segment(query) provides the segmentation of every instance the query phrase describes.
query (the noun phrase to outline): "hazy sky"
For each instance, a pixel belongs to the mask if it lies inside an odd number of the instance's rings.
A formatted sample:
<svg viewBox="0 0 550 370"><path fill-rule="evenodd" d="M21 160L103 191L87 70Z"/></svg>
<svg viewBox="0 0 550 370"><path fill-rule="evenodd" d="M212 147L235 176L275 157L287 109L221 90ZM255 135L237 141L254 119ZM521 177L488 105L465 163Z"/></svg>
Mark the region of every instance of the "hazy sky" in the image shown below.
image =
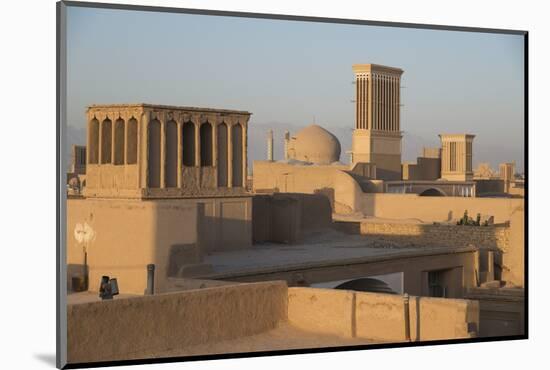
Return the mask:
<svg viewBox="0 0 550 370"><path fill-rule="evenodd" d="M248 110L253 113L249 126L251 159L265 159L265 134L269 126L276 128L276 141L282 143L282 128L298 129L314 121L335 133L341 140L343 148L342 162L348 161L345 151L350 149L351 130L354 126L354 92L352 63L376 63L403 69L401 126L404 131L403 160L414 160L423 146L439 145L438 133L471 133L476 135L474 142L474 163L489 162L495 167L501 162L515 160L519 170L523 170L524 114L523 36L428 30L211 16L78 8L68 7L68 109L69 125L76 129L85 127L85 110L88 105L104 103L150 103Z"/></svg>

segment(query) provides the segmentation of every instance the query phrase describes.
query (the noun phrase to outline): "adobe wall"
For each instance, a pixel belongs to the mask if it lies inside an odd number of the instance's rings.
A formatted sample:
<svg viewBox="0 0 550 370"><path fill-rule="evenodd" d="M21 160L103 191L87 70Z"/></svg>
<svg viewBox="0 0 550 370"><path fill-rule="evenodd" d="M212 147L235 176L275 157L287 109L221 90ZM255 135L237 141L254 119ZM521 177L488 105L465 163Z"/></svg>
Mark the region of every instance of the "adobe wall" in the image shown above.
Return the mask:
<svg viewBox="0 0 550 370"><path fill-rule="evenodd" d="M525 273L524 266L524 253L526 248L524 230L524 219L525 215L523 206L512 214L510 222L510 241L504 250L503 259L504 270L503 268L503 279L521 287L524 287L524 277Z"/></svg>
<svg viewBox="0 0 550 370"><path fill-rule="evenodd" d="M334 211L338 213L349 213L356 209L358 202L358 194L362 193L358 183L345 171L349 169L348 166L342 165L341 166L329 165L324 166L318 165L305 165L291 164L280 162L258 161L254 161L253 168L253 191L260 192L302 193L311 194L323 194L328 198Z"/></svg>
<svg viewBox="0 0 550 370"><path fill-rule="evenodd" d="M224 251L250 248L252 245L252 196L243 196L241 197L207 198L179 200L179 202L184 202L196 204L198 211L199 245L203 253L215 251Z"/></svg>
<svg viewBox="0 0 550 370"><path fill-rule="evenodd" d="M211 251L230 250L248 248L252 247L252 197L237 197L233 198L201 198L164 200L98 199L92 198L67 200L67 224L68 284L73 276L81 276L83 271L85 243L77 241L74 230L87 224L94 236L93 240L88 242L89 290L97 291L101 275L116 276L122 293L143 294L146 286L146 265L152 263L156 265L155 278L155 291L164 292L166 277L177 276L181 269L199 265L203 254Z"/></svg>
<svg viewBox="0 0 550 370"><path fill-rule="evenodd" d="M116 277L121 293L144 294L147 276L147 264L155 264L155 291L162 292L165 288L168 273L174 263L199 263L201 254L197 246L197 210L195 205L184 201L150 201L106 199L68 199L67 204L67 258L69 281L71 275L82 275L84 260L84 246L88 250L87 259L89 274L89 289L97 292L101 276L106 275ZM77 234L85 228L91 237L89 241L79 241ZM177 256L181 261L172 261L176 249L180 252Z"/></svg>
<svg viewBox="0 0 550 370"><path fill-rule="evenodd" d="M478 196L486 194L505 194L504 185L504 181L500 179L474 179L476 186L476 193Z"/></svg>
<svg viewBox="0 0 550 370"><path fill-rule="evenodd" d="M325 196L318 194L275 193L270 195L264 194L258 194L253 197L252 215L253 233L253 240L255 243L268 242L275 242L284 243L295 242L302 239L303 235L308 232L330 228L332 224L332 212L329 200Z"/></svg>
<svg viewBox="0 0 550 370"><path fill-rule="evenodd" d="M420 180L436 180L441 177L441 158L436 158L418 157L417 160L418 165L418 169L417 173Z"/></svg>
<svg viewBox="0 0 550 370"><path fill-rule="evenodd" d="M369 216L392 219L416 219L426 222L439 222L460 219L466 209L471 218L478 214L494 216L494 223L502 223L510 220L512 213L519 207L523 207L524 199L498 198L449 197L425 197L414 194L378 194L361 193L359 201L358 210Z"/></svg>
<svg viewBox="0 0 550 370"><path fill-rule="evenodd" d="M209 288L176 293L118 299L106 302L97 302L68 305L67 310L68 337L67 343L69 363L130 359L135 358L141 353L153 353L200 344L233 339L256 334L275 328L278 322L286 320L287 314L287 285L283 282L268 282Z"/></svg>
<svg viewBox="0 0 550 370"><path fill-rule="evenodd" d="M509 244L509 228L505 226L466 226L431 224L393 223L361 222L359 229L360 234L383 239L387 239L401 244L427 246L441 246L458 247L470 245L481 247L494 247L502 249L507 249Z"/></svg>
<svg viewBox="0 0 550 370"><path fill-rule="evenodd" d="M480 319L479 336L498 336L521 335L525 333L525 294L524 289L511 288L477 288L467 289L466 298L475 300L479 302L480 312Z"/></svg>
<svg viewBox="0 0 550 370"><path fill-rule="evenodd" d="M295 287L288 289L288 319L290 323L304 330L308 330L345 337L356 337L382 341L406 341L405 320L405 304L402 296L352 291ZM464 338L475 336L479 323L479 306L477 301L420 297L411 296L409 305L410 335L412 341Z"/></svg>

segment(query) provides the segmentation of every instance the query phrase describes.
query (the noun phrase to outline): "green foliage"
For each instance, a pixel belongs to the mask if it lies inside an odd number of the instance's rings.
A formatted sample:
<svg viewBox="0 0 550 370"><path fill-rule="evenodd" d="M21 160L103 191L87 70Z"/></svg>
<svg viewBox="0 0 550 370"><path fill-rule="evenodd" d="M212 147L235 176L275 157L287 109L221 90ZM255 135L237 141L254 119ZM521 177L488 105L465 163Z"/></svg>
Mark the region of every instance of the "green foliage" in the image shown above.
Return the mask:
<svg viewBox="0 0 550 370"><path fill-rule="evenodd" d="M457 221L457 225L466 226L482 226L481 221L481 215L479 212L476 216L475 221L474 219L469 217L468 214L467 210L465 210L463 217ZM483 226L488 226L488 220L483 221Z"/></svg>

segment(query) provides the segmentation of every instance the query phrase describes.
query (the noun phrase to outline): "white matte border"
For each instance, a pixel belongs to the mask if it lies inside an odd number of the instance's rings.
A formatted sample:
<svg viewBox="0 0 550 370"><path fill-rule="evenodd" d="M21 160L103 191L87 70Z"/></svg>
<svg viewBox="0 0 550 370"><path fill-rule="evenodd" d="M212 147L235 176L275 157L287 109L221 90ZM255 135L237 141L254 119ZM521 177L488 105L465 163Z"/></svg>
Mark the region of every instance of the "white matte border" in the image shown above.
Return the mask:
<svg viewBox="0 0 550 370"><path fill-rule="evenodd" d="M38 0L34 1L14 1L2 3L2 55L3 129L0 151L3 175L0 184L3 196L1 245L3 294L0 316L2 321L3 358L4 368L52 368L55 351L55 61L55 0ZM549 30L545 1L417 1L397 0L380 2L362 1L306 1L272 0L268 1L220 0L187 1L183 0L145 1L113 1L120 3L327 17L525 30L529 31L530 112L529 191L530 201L529 226L530 340L361 351L193 362L139 366L145 369L273 369L296 368L335 369L388 368L457 369L480 368L518 369L530 364L547 363L545 352L548 347L548 295L545 288L549 244L545 235L547 217L549 173L547 166L546 138L550 136L547 113L548 100Z"/></svg>

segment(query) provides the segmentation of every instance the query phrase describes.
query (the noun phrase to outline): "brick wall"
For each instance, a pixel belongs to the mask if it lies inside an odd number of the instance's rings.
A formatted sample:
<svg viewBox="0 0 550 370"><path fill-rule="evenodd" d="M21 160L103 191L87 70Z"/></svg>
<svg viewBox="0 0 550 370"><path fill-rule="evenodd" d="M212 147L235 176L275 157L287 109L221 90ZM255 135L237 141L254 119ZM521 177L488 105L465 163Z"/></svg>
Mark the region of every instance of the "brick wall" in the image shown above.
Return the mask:
<svg viewBox="0 0 550 370"><path fill-rule="evenodd" d="M382 223L362 222L360 225L360 234L374 237L391 241L399 245L443 246L458 247L472 245L482 247L497 247L503 250L507 249L509 242L509 227L504 225L500 226L466 226L431 224Z"/></svg>

